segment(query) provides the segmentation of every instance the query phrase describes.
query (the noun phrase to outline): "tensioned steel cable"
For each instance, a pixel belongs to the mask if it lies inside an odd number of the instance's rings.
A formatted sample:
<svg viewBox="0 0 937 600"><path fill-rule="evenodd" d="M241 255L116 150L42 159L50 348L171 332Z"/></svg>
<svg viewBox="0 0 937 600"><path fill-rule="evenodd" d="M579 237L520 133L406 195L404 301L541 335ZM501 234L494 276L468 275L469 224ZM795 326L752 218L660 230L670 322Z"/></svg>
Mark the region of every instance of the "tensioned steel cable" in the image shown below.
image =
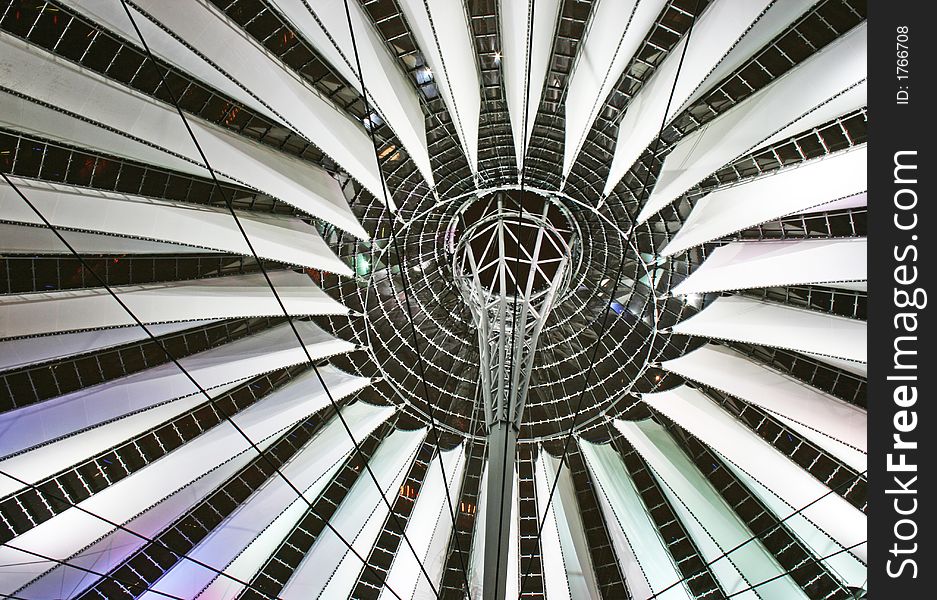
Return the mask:
<svg viewBox="0 0 937 600"><path fill-rule="evenodd" d="M755 589L761 586L786 576L800 568L804 567L808 563L802 563L779 574L743 589L729 594L725 598L727 599ZM838 555L856 548L867 543L867 539L819 558L811 558L811 561L817 564L824 562ZM657 594L648 598L655 598Z"/></svg>
<svg viewBox="0 0 937 600"><path fill-rule="evenodd" d="M222 193L223 198L275 298L286 316L289 323L318 379L358 453L360 448L311 356L296 328L291 315L287 311L262 262L253 247L229 199ZM94 276L137 324L160 348L163 352L213 405L214 401L183 366L130 310L101 277L97 275L76 251L38 210L4 174L4 179L69 249ZM172 91L166 83L163 72L159 68L129 9L125 0L121 0L122 5L162 83L167 90L189 134L213 180L218 189L222 189L215 173L211 167ZM310 501L303 494L269 459L234 421L222 410L216 406L219 412L264 460L309 507L310 511L318 518L364 563L367 563L353 547L335 530L333 526L315 512ZM386 504L390 506L369 465L364 464ZM399 596L388 587L395 596ZM417 557L418 562L422 567L422 563Z"/></svg>
<svg viewBox="0 0 937 600"><path fill-rule="evenodd" d="M589 378L594 371L599 348L607 330L609 315L611 311L611 301L604 309L602 326L595 343L591 361L583 383L583 387L578 399L577 408L565 439L563 452L560 458L547 502L543 509L544 515L538 526L538 531L535 539L539 543L549 512L549 508L552 502L574 433L576 424L582 411L584 398L588 385ZM699 12L700 1L697 0L692 20L687 32L684 45L676 71L670 93L651 155L652 159L656 157L660 147L662 135L666 127L668 114L674 97L676 88ZM639 201L647 191L652 169L648 167L640 191L633 196ZM523 582L528 577L532 561L531 556L527 561L526 568L522 569L521 584L519 589L523 589ZM616 290L619 283L625 262L621 256L616 276L614 280Z"/></svg>
<svg viewBox="0 0 937 600"><path fill-rule="evenodd" d="M366 128L371 140L377 167L380 177L385 208L389 211L391 223L390 239L393 244L399 267L407 317L409 323L415 351L418 358L417 363L437 453L441 453L438 430L436 422L434 405L430 398L428 387L426 381L424 360L420 349L411 306L405 254L401 257L396 229L396 215L390 209L391 205L384 174L381 166L377 143L374 131L375 127L370 106L348 0L344 0L344 7L363 99L366 114L371 126ZM453 532L456 531L455 507L452 501L445 466L440 457L439 463ZM467 570L458 536L456 536L456 541L460 565L466 588L466 592L471 600ZM439 592L424 570L424 574L435 595L439 598Z"/></svg>
<svg viewBox="0 0 937 600"><path fill-rule="evenodd" d="M216 187L221 193L223 199L253 257L257 262L266 282L284 315L287 319L291 329L328 398L342 425L353 444L356 454L361 455L360 444L355 438L318 368L295 325L293 318L285 306L236 213L230 198L225 195L216 174L195 135L175 95L167 84L165 77L133 17L126 0L120 0L123 8L170 98ZM431 587L432 583L424 566L400 522L369 463L365 460L364 467L375 486L382 500L401 532L402 537L406 543ZM276 473L312 508L312 503L285 476L279 468L275 468Z"/></svg>
<svg viewBox="0 0 937 600"><path fill-rule="evenodd" d="M801 513L830 495L836 493L848 484L851 485L856 482L847 480L842 483L830 489L826 492L805 505L789 514L775 523L754 534L745 540L702 565L698 570L678 580L650 596L648 600L655 598L687 580L692 578L701 573L713 564L719 561L753 541L759 540L779 527L785 522ZM862 475L866 475L868 471L863 471ZM843 548L842 544L838 543L836 544ZM856 547L852 545L849 549Z"/></svg>
<svg viewBox="0 0 937 600"><path fill-rule="evenodd" d="M35 562L54 562L60 565L77 570L82 572L111 580L129 589L133 584L129 582L118 579L112 575L103 573L62 560L33 551L17 547L7 542L1 544L10 548L16 551L26 553L41 559ZM156 590L148 590L160 596L177 600L185 600L185 598ZM9 594L2 594L3 598L30 600L22 597ZM3 565L6 566L14 566L12 565Z"/></svg>
<svg viewBox="0 0 937 600"><path fill-rule="evenodd" d="M280 472L272 463L266 453L259 448L233 420L232 416L225 411L192 376L169 351L164 344L130 309L112 288L91 266L84 258L64 237L12 181L5 172L0 172L2 177L38 217L43 223L66 247L103 288L160 349L167 358L173 363L224 418L248 443L270 467ZM180 554L164 543L139 533L84 508L68 499L0 470L0 474L29 487L47 497L66 504L119 529L146 541L161 546L181 559L187 560L252 589L249 584L218 569L191 557L186 554ZM283 477L284 481L307 503L312 514L321 520L352 553L364 562L360 555L352 546L328 521L320 516L305 497L287 478ZM387 589L399 600L403 599L389 587ZM266 593L257 591L268 598Z"/></svg>

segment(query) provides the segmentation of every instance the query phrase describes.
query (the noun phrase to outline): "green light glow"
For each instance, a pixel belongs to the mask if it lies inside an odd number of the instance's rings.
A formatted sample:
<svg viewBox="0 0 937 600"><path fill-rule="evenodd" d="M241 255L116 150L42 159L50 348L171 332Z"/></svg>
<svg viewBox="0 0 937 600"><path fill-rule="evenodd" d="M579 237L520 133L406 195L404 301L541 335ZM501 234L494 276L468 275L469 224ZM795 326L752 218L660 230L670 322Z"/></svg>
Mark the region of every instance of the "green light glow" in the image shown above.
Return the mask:
<svg viewBox="0 0 937 600"><path fill-rule="evenodd" d="M358 254L356 258L355 265L356 272L358 276L366 276L369 274L371 267L370 262L367 256L363 254Z"/></svg>

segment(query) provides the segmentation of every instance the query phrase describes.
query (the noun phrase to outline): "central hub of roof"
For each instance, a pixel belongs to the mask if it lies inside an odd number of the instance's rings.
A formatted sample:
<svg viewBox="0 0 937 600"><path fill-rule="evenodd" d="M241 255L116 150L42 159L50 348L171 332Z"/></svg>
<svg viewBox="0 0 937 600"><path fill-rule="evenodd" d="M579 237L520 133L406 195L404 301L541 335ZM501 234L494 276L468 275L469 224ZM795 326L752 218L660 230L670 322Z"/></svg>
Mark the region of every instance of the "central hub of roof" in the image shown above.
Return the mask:
<svg viewBox="0 0 937 600"><path fill-rule="evenodd" d="M481 295L473 300L487 304L495 297L504 296L512 302L534 301L552 290L553 298L565 292L570 278L569 266L579 245L566 208L552 197L514 190L497 192L466 202L454 220L452 245L454 252L453 272L456 282L466 299Z"/></svg>

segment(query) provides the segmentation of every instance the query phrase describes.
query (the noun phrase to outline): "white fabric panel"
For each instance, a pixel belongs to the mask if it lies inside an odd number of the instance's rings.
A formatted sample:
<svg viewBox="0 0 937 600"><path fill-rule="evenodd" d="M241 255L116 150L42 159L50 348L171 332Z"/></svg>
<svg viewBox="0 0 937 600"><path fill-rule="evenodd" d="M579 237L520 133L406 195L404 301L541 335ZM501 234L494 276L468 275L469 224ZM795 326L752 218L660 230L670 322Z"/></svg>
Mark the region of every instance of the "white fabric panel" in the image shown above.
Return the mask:
<svg viewBox="0 0 937 600"><path fill-rule="evenodd" d="M338 417L333 417L328 426L303 447L291 461L281 468L284 477L303 493L308 503L301 500L283 478L275 475L198 544L188 555L222 571L259 535L264 531L281 512L297 501L308 507L329 482L331 477L341 466L344 459L354 448ZM151 589L141 597L148 600L166 597L155 592L193 599L215 578L216 573L190 560L178 563L163 575ZM360 402L342 412L350 424L366 420L375 427L394 412L394 408L372 406ZM359 428L352 430L358 440L369 433ZM383 418L375 419L378 414Z"/></svg>
<svg viewBox="0 0 937 600"><path fill-rule="evenodd" d="M789 140L802 133L810 131L837 118L866 106L868 89L867 81L863 80L861 82L846 90L797 120L792 122L764 140L759 147L751 151L756 154L761 148Z"/></svg>
<svg viewBox="0 0 937 600"><path fill-rule="evenodd" d="M744 472L757 475L758 481L790 506L798 509L814 503L800 513L844 547L849 547L866 539L866 516L837 494L827 494L829 489L800 467L771 446L698 391L684 386L669 391L642 395L642 400L694 435ZM851 552L862 561L866 561L866 548L862 546Z"/></svg>
<svg viewBox="0 0 937 600"><path fill-rule="evenodd" d="M291 532L296 524L306 515L308 508L306 503L297 498L289 507L279 514L273 522L224 570L225 573L242 581L250 581ZM197 597L204 600L235 600L247 587L227 577L217 576ZM325 474L324 478L332 478L339 467Z"/></svg>
<svg viewBox="0 0 937 600"><path fill-rule="evenodd" d="M596 492L621 569L634 600L645 600L676 582L683 580L646 509L618 453L608 445L596 445L580 439L579 443L585 460L596 486ZM684 584L674 586L654 598L661 600L689 600L693 598Z"/></svg>
<svg viewBox="0 0 937 600"><path fill-rule="evenodd" d="M0 341L0 370L12 369L97 351L150 338L140 326L127 327L86 331L77 333L54 335L8 341ZM159 324L148 327L151 333L157 336L165 335L214 323L215 319L174 323Z"/></svg>
<svg viewBox="0 0 937 600"><path fill-rule="evenodd" d="M502 51L502 68L506 98L512 129L517 168L520 172L524 158L523 154L531 135L539 108L544 85L551 85L546 79L553 48L553 42L560 6L559 0L499 0L498 9L500 24ZM530 40L530 52L528 56L528 40Z"/></svg>
<svg viewBox="0 0 937 600"><path fill-rule="evenodd" d="M94 150L185 173L208 177L208 171L185 158L147 144L140 139L129 137L119 130L113 131L60 111L5 92L0 92L0 123L6 128L56 140L71 145ZM29 56L28 52L42 52L34 46L25 47L25 43L11 38L5 33L0 33L0 57L10 50L12 44L23 45L21 55ZM13 77L7 73L9 66L0 59L0 75L4 78ZM229 181L223 174L219 174L220 181ZM44 70L51 70L55 67L50 64ZM175 118L181 124L178 113Z"/></svg>
<svg viewBox="0 0 937 600"><path fill-rule="evenodd" d="M547 508L547 502L549 498L552 485L552 478L547 478L543 461L543 455L545 451L541 447L534 465L534 480L538 522L543 523L539 540L543 573L543 586L547 600L570 600L571 594L569 579L566 571L556 512L556 506L552 501Z"/></svg>
<svg viewBox="0 0 937 600"><path fill-rule="evenodd" d="M788 576L779 578L754 590L745 591L751 584L763 582L783 574L784 570L764 547L760 540L747 543L753 533L739 518L732 509L660 424L647 420L636 423L615 420L614 425L645 459L680 521L685 527L725 592L733 597L751 600L790 600L806 597L799 585Z"/></svg>
<svg viewBox="0 0 937 600"><path fill-rule="evenodd" d="M416 90L397 65L396 60L387 50L384 42L358 2L349 2L348 6L354 29L354 45L350 33L344 0L274 0L273 4L294 26L307 39L338 69L355 89L362 92L357 66L359 60L372 109L376 109L401 141L419 170L432 188L434 184L428 152L425 131L425 120Z"/></svg>
<svg viewBox="0 0 937 600"><path fill-rule="evenodd" d="M0 455L6 456L162 403L194 394L204 397L176 365L170 362L144 371L0 414ZM270 330L184 358L179 361L194 379L206 390L287 366L306 362L306 357L288 324L284 324ZM310 352L325 355L346 352L353 348L353 344L333 338L311 323L295 323L305 343L319 348ZM369 379L351 376L337 371L329 371L337 394L341 389L348 393L369 385ZM84 443L94 444L93 436Z"/></svg>
<svg viewBox="0 0 937 600"><path fill-rule="evenodd" d="M347 113L333 105L250 36L245 35L241 27L219 11L207 0L199 0L183 12L171 3L158 0L141 0L135 3L150 18L166 27L206 57L235 82L259 96L266 105L280 120L312 142L379 199L383 197L381 177L374 159L374 148L362 125L352 120ZM341 195L342 208L348 210L347 203ZM283 90L277 94L263 93L269 90Z"/></svg>
<svg viewBox="0 0 937 600"><path fill-rule="evenodd" d="M792 506L733 464L727 463L729 469L780 519L785 519L784 524L819 557L828 556L842 549L833 539L801 514L790 516L804 505ZM868 571L867 566L850 553L845 552L825 560L824 564L835 573L848 585L861 588L867 583ZM865 538L865 524L859 532Z"/></svg>
<svg viewBox="0 0 937 600"><path fill-rule="evenodd" d="M600 600L601 596L593 571L588 547L571 477L568 468L562 471L550 506L541 537L541 548L544 567L545 588L547 600ZM557 474L559 461L541 447L535 466L536 495L539 512L538 518L542 520L547 510L545 506Z"/></svg>
<svg viewBox="0 0 937 600"><path fill-rule="evenodd" d="M677 333L758 344L790 350L809 352L865 363L867 362L867 329L864 321L738 296L725 296L718 298L696 315L675 325L672 330Z"/></svg>
<svg viewBox="0 0 937 600"><path fill-rule="evenodd" d="M487 462L482 476L476 516L476 522L471 551L469 569L469 581L472 597L481 598L483 594L485 551L485 524L487 520ZM509 519L511 531L509 537L505 598L517 598L519 594L519 502L517 469L515 468L513 480L512 518Z"/></svg>
<svg viewBox="0 0 937 600"><path fill-rule="evenodd" d="M137 318L145 324L178 321L266 316L279 316L284 314L261 273L174 282L119 286L111 288ZM3 296L0 300L0 338L34 335L131 325L136 323L104 288L90 288ZM349 311L316 286L306 274L289 271L272 271L268 275L290 315L297 316L323 314L342 315Z"/></svg>
<svg viewBox="0 0 937 600"><path fill-rule="evenodd" d="M126 523L126 527L132 532L152 538L207 496L215 489L247 464L255 455L251 452L243 452ZM146 544L144 539L125 530L116 529L68 560L70 564L100 573L107 573ZM23 596L27 598L74 598L101 579L96 575L75 569L58 566L24 589ZM263 449L272 444L273 438L258 445Z"/></svg>
<svg viewBox="0 0 937 600"><path fill-rule="evenodd" d="M672 291L676 295L724 291L755 288L867 280L867 247L866 238L838 238L834 239L761 241L757 242L735 242L716 248L696 270Z"/></svg>
<svg viewBox="0 0 937 600"><path fill-rule="evenodd" d="M520 517L519 502L519 477L516 467L513 478L512 493L512 517L510 520L510 532L508 549L507 568L507 578L505 586L505 598L520 598L519 579L520 571L519 534L519 521Z"/></svg>
<svg viewBox="0 0 937 600"><path fill-rule="evenodd" d="M760 146L810 128L816 124L815 119L828 120L865 104L865 88L843 95L866 79L866 27L863 23L741 103L681 140L665 160L657 184L639 215L639 223L643 222L695 184L734 159ZM818 109L832 100L832 105ZM845 98L833 99L842 94Z"/></svg>
<svg viewBox="0 0 937 600"><path fill-rule="evenodd" d="M823 433L781 415L775 415L778 420L806 439L825 451L841 460L845 464L861 474L866 472L868 460L867 453L834 439Z"/></svg>
<svg viewBox="0 0 937 600"><path fill-rule="evenodd" d="M31 182L16 178L13 182L54 227L107 233L194 246L201 248L252 256L244 237L246 233L259 257L302 266L321 269L347 276L353 275L353 271L335 255L322 239L315 227L293 217L238 211L238 218L244 230L242 234L228 209L158 200L137 196L93 190L55 183ZM22 223L42 225L42 221L11 187L5 185L0 191L0 219Z"/></svg>
<svg viewBox="0 0 937 600"><path fill-rule="evenodd" d="M459 487L465 464L465 449L463 443L455 448L434 457L427 469L427 473L406 528L407 535L432 581L432 586L438 590L447 556L449 536L452 530L452 509L458 511ZM425 599L437 598L432 588L422 573L414 555L402 544L394 558L384 586L379 596L383 600L393 598L388 588L395 590L402 598ZM446 498L447 487L453 504L449 505ZM440 468L440 460L445 471L445 481Z"/></svg>
<svg viewBox="0 0 937 600"><path fill-rule="evenodd" d="M245 452L257 456L247 441L230 423L224 422L149 465L80 503L82 508L117 523L125 523L143 511L227 461ZM324 393L314 393L321 389L313 373L309 371L232 418L253 442L258 443L273 437L325 406L328 402ZM64 560L112 531L110 524L72 507L14 539L14 546ZM8 589L15 590L51 569L50 565L40 563L17 567L15 572L4 573L0 578ZM32 556L3 546L0 550L0 565L35 560Z"/></svg>
<svg viewBox="0 0 937 600"><path fill-rule="evenodd" d="M280 13L322 57L324 61L360 93L362 92L355 59L354 49L351 45L347 19L344 13L344 6L335 4L333 0L323 0L311 3L306 0L270 0ZM369 44L370 40L361 40L360 21L353 11L352 16L356 25L355 29L356 43ZM365 82L369 92L369 100L372 94L368 76L370 70L367 65L361 64L365 69ZM362 56L361 63L365 52L371 54L373 49L358 49Z"/></svg>
<svg viewBox="0 0 937 600"><path fill-rule="evenodd" d="M714 191L699 199L686 221L671 241L662 251L663 256L670 256L687 249L761 223L792 214L798 214L812 207L827 204L832 200L863 194L867 188L866 177L867 148L863 145L852 150L835 154L825 158L814 160L733 186Z"/></svg>
<svg viewBox="0 0 937 600"><path fill-rule="evenodd" d="M567 176L602 105L666 4L665 0L600 0L592 9L589 23L572 73L569 79L565 104L565 135L563 177Z"/></svg>
<svg viewBox="0 0 937 600"><path fill-rule="evenodd" d="M708 344L683 356L662 363L662 368L740 398L764 409L772 415L785 417L830 438L844 443L864 453L867 451L867 411L819 391L726 347Z"/></svg>
<svg viewBox="0 0 937 600"><path fill-rule="evenodd" d="M813 0L785 0L772 2L763 15L753 23L751 29L744 34L738 42L707 76L704 81L676 112L681 112L733 72L786 29L817 3Z"/></svg>
<svg viewBox="0 0 937 600"><path fill-rule="evenodd" d="M159 405L98 426L9 457L0 461L0 470L20 480L36 483L82 461L105 451L129 439L205 402L205 396L197 394ZM0 477L0 498L21 490L25 487L12 478ZM210 397L216 398L236 387L240 382L223 385L210 391Z"/></svg>
<svg viewBox="0 0 937 600"><path fill-rule="evenodd" d="M0 461L0 470L26 481L36 482L152 428L205 402L205 396L199 392L169 402L165 402L43 445ZM230 359L240 371L228 377L236 377L238 381L211 388L209 396L216 399L248 378L304 361L305 355L298 347L288 325L282 325L276 335L260 336L249 344L238 341L229 346L239 345L229 351L216 353L213 357L219 365ZM315 361L336 354L345 343L334 339L323 333L303 336L309 353ZM162 382L155 375L156 389L143 389L144 378L127 379L127 385L134 386L131 394L151 395L162 399ZM0 479L0 498L19 489L20 485L9 479ZM92 394L84 397L87 402L106 403L112 396L106 393ZM160 371L169 382L184 376L173 371L174 367ZM272 360L261 355L259 359L255 356L258 348L270 353ZM312 333L305 322L297 325L301 333ZM283 348L289 349L293 343L298 349L294 352L281 352ZM199 375L211 372L192 373L200 383Z"/></svg>
<svg viewBox="0 0 937 600"><path fill-rule="evenodd" d="M677 43L649 81L631 101L621 122L609 175L603 193L606 197L657 135L669 104L666 120L670 122L693 93L730 51L760 18L765 18L762 13L773 0L719 0L710 4L694 23L690 42L692 46L684 52L687 40L686 35Z"/></svg>
<svg viewBox="0 0 937 600"><path fill-rule="evenodd" d="M242 581L248 581L254 576L282 542L305 515L308 509L307 501L294 495L292 501L243 549L237 555L224 569L225 573ZM360 442L391 416L395 409L370 405L362 402L357 402L341 410L356 440ZM354 448L344 428L336 417L315 437L314 444L328 448L327 453L343 452L346 457ZM197 596L206 600L234 600L246 587L230 578L218 576ZM304 490L304 497L311 501L321 492L342 466L343 461L337 461L310 486Z"/></svg>
<svg viewBox="0 0 937 600"><path fill-rule="evenodd" d="M485 530L487 520L485 507L487 506L487 480L488 476L487 461L485 461L480 479L478 496L476 508L476 519L468 565L468 577L470 589L468 595L473 598L481 598L483 594L484 560Z"/></svg>
<svg viewBox="0 0 937 600"><path fill-rule="evenodd" d="M59 230L61 234L75 250L81 254L210 254L211 252L201 248L114 236L89 233ZM4 223L0 223L0 254L52 255L71 255L70 251L52 231L44 227L35 227Z"/></svg>
<svg viewBox="0 0 937 600"><path fill-rule="evenodd" d="M134 20L151 52L156 56L186 72L195 79L207 84L274 121L278 121L278 117L253 95L197 54L193 52L181 41L149 19L139 13L131 3L127 7L132 11ZM123 37L125 41L145 52L138 35L123 9L122 3L109 0L63 0L66 6Z"/></svg>
<svg viewBox="0 0 937 600"><path fill-rule="evenodd" d="M392 502L407 473L426 432L426 428L413 431L397 430L383 441L369 462L370 466L380 485L380 491L366 471L362 472L329 522L353 547L358 554L367 557L381 530L389 511L381 496L382 492ZM336 536L331 528L321 533L281 592L280 597L286 600L305 600L311 598L344 598L350 595L363 564ZM410 551L404 543L400 551Z"/></svg>
<svg viewBox="0 0 937 600"><path fill-rule="evenodd" d="M51 110L5 93L0 96L0 119L17 130L36 131L55 139L205 177L209 175L193 142L175 108L3 33L0 37L0 52L5 56L0 65L0 80L25 96L84 118L80 120L67 115L49 118ZM351 211L337 180L315 165L191 116L186 119L216 174L223 180L233 181L273 196L331 223L362 239L368 237ZM165 8L186 20L193 16L192 11L180 11L162 2ZM322 130L339 128L337 115ZM271 95L277 98L291 96L284 93ZM101 133L109 127L111 135ZM241 33L237 38L247 40Z"/></svg>
<svg viewBox="0 0 937 600"><path fill-rule="evenodd" d="M414 37L432 71L438 91L444 100L454 123L470 167L473 173L477 172L478 150L478 132L481 95L474 43L464 5L455 6L450 0L403 0L399 3Z"/></svg>
<svg viewBox="0 0 937 600"><path fill-rule="evenodd" d="M270 523L224 570L226 574L244 581L250 581L277 549L303 517L307 514L308 506L302 499L297 498ZM199 595L181 596L188 598L198 598L206 600L233 600L239 597L248 587L228 577L217 576L198 593L198 587L203 581L191 586L192 593ZM340 463L330 468L322 477L323 483L331 480L341 467ZM317 492L317 486L313 486L307 493ZM166 597L150 593L147 597Z"/></svg>
<svg viewBox="0 0 937 600"><path fill-rule="evenodd" d="M6 128L51 139L75 146L94 150L185 173L209 177L207 170L194 164L185 158L167 152L160 148L149 145L140 140L129 137L123 133L103 128L95 124L23 98L0 91L0 123ZM0 56L8 50L8 35L0 32ZM229 181L223 174L219 174L220 181ZM5 65L0 61L0 70ZM8 77L3 71L0 76ZM181 123L177 113L175 118Z"/></svg>

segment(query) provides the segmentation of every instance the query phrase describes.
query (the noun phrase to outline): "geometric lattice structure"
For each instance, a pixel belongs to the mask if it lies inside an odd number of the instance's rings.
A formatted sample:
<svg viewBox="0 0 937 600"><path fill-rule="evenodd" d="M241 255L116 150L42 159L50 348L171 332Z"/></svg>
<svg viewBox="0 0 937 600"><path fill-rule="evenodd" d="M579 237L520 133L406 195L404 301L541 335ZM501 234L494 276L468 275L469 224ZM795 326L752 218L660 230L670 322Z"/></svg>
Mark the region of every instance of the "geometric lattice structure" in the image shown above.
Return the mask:
<svg viewBox="0 0 937 600"><path fill-rule="evenodd" d="M533 209L524 206L524 199L512 202L508 194L500 192L484 202L480 217L461 232L456 231L453 270L456 285L470 309L478 336L480 381L488 443L488 500L485 539L485 570L484 597L493 600L504 596L507 577L508 549L510 529L503 526L505 519L509 523L514 513L510 491L513 486L517 438L520 428L539 337L558 297L566 293L579 242L569 230L562 231L550 219L551 208L558 210L548 200Z"/></svg>
<svg viewBox="0 0 937 600"><path fill-rule="evenodd" d="M485 405L486 426L490 429L501 423L508 423L516 432L520 428L526 395L539 337L558 297L566 293L571 276L570 270L579 242L569 230L563 231L549 219L551 204L545 201L541 210L509 208L507 194L498 193L489 202L490 206L476 222L466 225L464 232L456 232L453 268L455 282L471 312L477 330L481 367L479 371Z"/></svg>
<svg viewBox="0 0 937 600"><path fill-rule="evenodd" d="M0 0L0 595L30 599L363 599L688 600L849 600L866 587L867 369L866 1L843 0Z"/></svg>

